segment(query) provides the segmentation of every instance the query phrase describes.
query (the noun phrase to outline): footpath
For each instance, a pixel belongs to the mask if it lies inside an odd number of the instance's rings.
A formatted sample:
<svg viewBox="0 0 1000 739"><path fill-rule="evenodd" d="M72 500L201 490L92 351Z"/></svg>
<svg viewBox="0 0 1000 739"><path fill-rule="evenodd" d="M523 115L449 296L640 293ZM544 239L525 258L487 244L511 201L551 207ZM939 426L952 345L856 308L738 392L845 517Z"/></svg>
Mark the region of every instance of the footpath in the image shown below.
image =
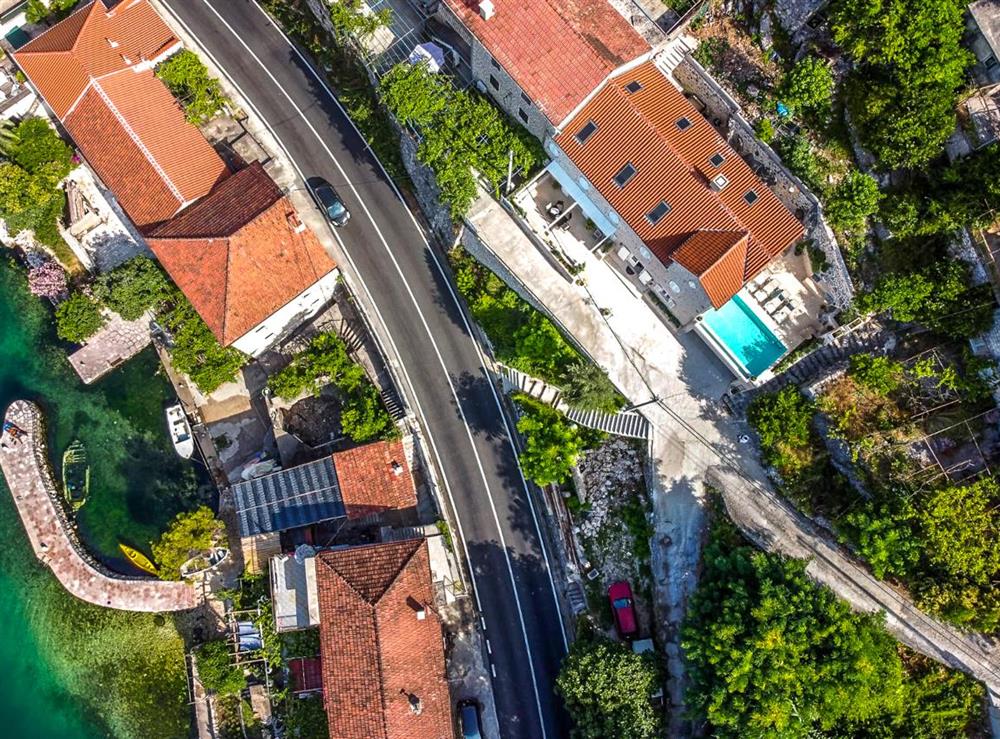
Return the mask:
<svg viewBox="0 0 1000 739"><path fill-rule="evenodd" d="M20 431L7 430L0 437L0 466L35 553L39 560L49 568L64 587L77 598L99 606L129 611L160 612L189 610L200 604L197 591L186 583L127 577L107 570L86 553L64 512L47 456L44 425L41 410L33 403L19 399L9 406L3 420Z"/></svg>
<svg viewBox="0 0 1000 739"><path fill-rule="evenodd" d="M650 490L654 504L653 568L660 642L665 645L670 676L668 686L672 707L670 736L688 733L682 719L685 676L678 631L694 588L705 525L705 482L721 489L737 523L765 549L812 560L808 572L861 610L885 610L890 633L915 650L985 681L993 693L1000 684L1000 655L982 636L962 634L921 613L908 601L871 576L863 566L826 542L804 517L790 514L788 504L773 492L753 446L739 441L749 430L745 423L726 414L720 401L732 378L695 334L674 334L603 261L581 249L570 256L583 263L582 285L566 281L527 238L510 214L485 194L474 205L467 220L472 232L461 240L477 257L484 256L520 293L542 307L603 368L622 393L635 405L658 399L640 409L652 426Z"/></svg>

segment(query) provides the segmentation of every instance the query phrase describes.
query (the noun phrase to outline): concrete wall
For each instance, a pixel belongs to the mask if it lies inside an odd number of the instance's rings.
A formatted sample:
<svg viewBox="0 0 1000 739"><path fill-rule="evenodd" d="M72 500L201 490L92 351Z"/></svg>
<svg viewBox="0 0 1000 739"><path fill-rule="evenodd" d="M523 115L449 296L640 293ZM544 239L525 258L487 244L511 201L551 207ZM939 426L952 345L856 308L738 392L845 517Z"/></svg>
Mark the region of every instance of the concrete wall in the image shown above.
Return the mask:
<svg viewBox="0 0 1000 739"><path fill-rule="evenodd" d="M233 342L233 347L251 356L257 356L286 336L308 319L317 314L332 298L340 272L336 268L313 284L250 331Z"/></svg>
<svg viewBox="0 0 1000 739"><path fill-rule="evenodd" d="M482 82L487 94L514 120L525 127L540 140L552 135L555 129L544 113L525 93L507 72L449 9L442 3L437 14L436 18L453 29L469 42L472 52L470 63L473 78Z"/></svg>

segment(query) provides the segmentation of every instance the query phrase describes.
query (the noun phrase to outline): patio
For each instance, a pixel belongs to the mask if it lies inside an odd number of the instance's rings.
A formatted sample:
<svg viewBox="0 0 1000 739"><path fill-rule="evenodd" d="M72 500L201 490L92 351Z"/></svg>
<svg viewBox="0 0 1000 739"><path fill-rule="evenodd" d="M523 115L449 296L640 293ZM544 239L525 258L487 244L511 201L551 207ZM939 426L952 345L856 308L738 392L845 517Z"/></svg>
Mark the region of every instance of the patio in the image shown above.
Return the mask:
<svg viewBox="0 0 1000 739"><path fill-rule="evenodd" d="M513 198L513 203L523 214L523 218L534 234L552 249L568 267L582 263L582 249L592 253L600 246L611 243L610 238L595 220L605 221L604 226L609 232L614 229L592 206L573 197L547 169L543 173L520 190Z"/></svg>
<svg viewBox="0 0 1000 739"><path fill-rule="evenodd" d="M823 291L813 279L809 257L805 252L797 255L793 249L788 249L785 253L776 258L756 277L747 284L740 294L790 351L806 340L821 334L826 330L819 317L827 310L827 304Z"/></svg>

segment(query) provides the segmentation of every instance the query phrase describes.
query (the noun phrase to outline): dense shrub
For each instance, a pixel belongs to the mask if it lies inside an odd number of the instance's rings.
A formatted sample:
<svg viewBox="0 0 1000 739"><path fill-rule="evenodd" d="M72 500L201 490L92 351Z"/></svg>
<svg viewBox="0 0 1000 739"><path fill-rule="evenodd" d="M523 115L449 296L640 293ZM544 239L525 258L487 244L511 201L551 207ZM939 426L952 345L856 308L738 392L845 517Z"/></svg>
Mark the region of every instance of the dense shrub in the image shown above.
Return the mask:
<svg viewBox="0 0 1000 739"><path fill-rule="evenodd" d="M194 308L180 292L175 290L169 300L169 307L158 315L174 340L169 350L173 365L180 372L187 375L203 393L211 393L222 385L235 379L239 370L246 362L246 357L236 349L222 346Z"/></svg>
<svg viewBox="0 0 1000 739"><path fill-rule="evenodd" d="M55 314L57 335L64 340L76 343L82 343L99 331L106 321L101 312L99 304L86 294L77 292L57 306Z"/></svg>
<svg viewBox="0 0 1000 739"><path fill-rule="evenodd" d="M66 296L67 290L67 281L66 274L57 263L49 259L46 259L39 264L29 267L28 282L30 292L36 296L48 298L52 300L60 299Z"/></svg>
<svg viewBox="0 0 1000 739"><path fill-rule="evenodd" d="M14 130L15 142L10 153L12 160L30 174L35 175L43 172L57 182L71 171L73 151L70 146L62 139L45 118L30 117L19 123Z"/></svg>
<svg viewBox="0 0 1000 739"><path fill-rule="evenodd" d="M392 418L386 410L379 393L373 384L366 379L358 388L347 394L341 416L341 427L343 432L355 442L365 442L377 439L387 439L397 437L399 432Z"/></svg>
<svg viewBox="0 0 1000 739"><path fill-rule="evenodd" d="M758 433L765 461L776 468L783 477L791 477L803 471L813 460L813 434L811 424L815 409L812 403L793 386L789 385L776 393L761 395L752 402L747 413L748 420Z"/></svg>
<svg viewBox="0 0 1000 739"><path fill-rule="evenodd" d="M524 439L524 448L519 457L524 475L540 485L562 482L566 479L578 456L586 448L586 442L578 427L552 407L524 394L517 394L512 396L521 408L522 413L516 427Z"/></svg>
<svg viewBox="0 0 1000 739"><path fill-rule="evenodd" d="M563 372L560 385L562 390L562 399L571 406L588 410L597 410L614 413L624 405L624 400L603 370L597 364L581 359L569 365Z"/></svg>
<svg viewBox="0 0 1000 739"><path fill-rule="evenodd" d="M195 125L203 123L217 115L222 111L228 102L218 81L209 75L207 69L195 53L184 48L171 56L157 67L156 74L179 100L184 108L187 120Z"/></svg>
<svg viewBox="0 0 1000 739"><path fill-rule="evenodd" d="M556 692L561 696L575 724L571 736L580 739L604 739L608 737L628 737L632 739L650 739L663 735L662 716L651 702L650 697L661 686L661 671L652 653L636 654L624 643L611 641L603 637L585 635L575 640L563 661L556 683Z"/></svg>
<svg viewBox="0 0 1000 739"><path fill-rule="evenodd" d="M823 59L810 54L800 59L785 76L781 85L780 92L783 102L794 111L806 117L822 121L829 115L832 103L834 84L833 77L829 67Z"/></svg>
<svg viewBox="0 0 1000 739"><path fill-rule="evenodd" d="M877 212L879 203L882 197L876 181L870 176L857 170L851 170L831 192L826 203L826 216L833 227L842 230L863 231L868 218Z"/></svg>
<svg viewBox="0 0 1000 739"><path fill-rule="evenodd" d="M471 89L456 90L447 77L429 73L425 65L402 63L389 72L380 83L380 95L385 106L401 123L420 129L422 138L418 151L419 159L434 170L443 201L449 206L453 220L460 221L476 197L476 174L486 178L497 191L507 176L510 155L516 170L531 171L543 158L538 142L525 130L511 121L484 97Z"/></svg>
<svg viewBox="0 0 1000 739"><path fill-rule="evenodd" d="M172 295L171 284L157 263L145 256L140 255L133 258L116 268L98 277L93 286L94 297L127 320L136 320L147 310L155 310Z"/></svg>
<svg viewBox="0 0 1000 739"><path fill-rule="evenodd" d="M458 287L468 305L473 317L486 333L498 359L508 365L557 385L561 383L571 366L581 361L582 357L562 336L551 322L504 284L502 280L462 249L454 249L449 255Z"/></svg>
<svg viewBox="0 0 1000 739"><path fill-rule="evenodd" d="M884 396L894 392L900 388L904 381L904 372L901 364L884 356L877 356L866 353L860 353L851 356L849 362L849 373L857 382L880 395Z"/></svg>
<svg viewBox="0 0 1000 739"><path fill-rule="evenodd" d="M197 664L199 679L207 691L220 695L239 695L246 686L246 679L242 667L235 664L229 642L225 640L206 642L196 650Z"/></svg>

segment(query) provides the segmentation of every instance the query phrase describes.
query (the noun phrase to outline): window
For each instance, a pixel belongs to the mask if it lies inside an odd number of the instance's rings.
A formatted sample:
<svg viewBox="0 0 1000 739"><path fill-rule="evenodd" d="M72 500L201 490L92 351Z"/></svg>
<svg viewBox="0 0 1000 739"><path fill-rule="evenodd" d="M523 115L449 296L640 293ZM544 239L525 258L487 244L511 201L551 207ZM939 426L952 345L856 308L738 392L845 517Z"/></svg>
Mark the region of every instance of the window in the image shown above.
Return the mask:
<svg viewBox="0 0 1000 739"><path fill-rule="evenodd" d="M623 188L632 178L636 173L636 170L631 163L627 163L614 177L614 181L619 188Z"/></svg>
<svg viewBox="0 0 1000 739"><path fill-rule="evenodd" d="M531 99L523 92L521 92L520 95L522 101L528 105L531 105L532 103Z"/></svg>
<svg viewBox="0 0 1000 739"><path fill-rule="evenodd" d="M666 201L662 201L646 214L646 218L652 225L656 225L661 220L671 211L671 206Z"/></svg>
<svg viewBox="0 0 1000 739"><path fill-rule="evenodd" d="M639 81L635 80L626 85L625 88L630 94L634 94L643 89L642 85Z"/></svg>
<svg viewBox="0 0 1000 739"><path fill-rule="evenodd" d="M490 83L493 88L498 91L500 87L500 84L496 77L490 74Z"/></svg>
<svg viewBox="0 0 1000 739"><path fill-rule="evenodd" d="M757 193L753 190L750 190L745 193L744 198L748 205L752 205L759 197Z"/></svg>
<svg viewBox="0 0 1000 739"><path fill-rule="evenodd" d="M580 144L585 144L588 139L597 131L597 124L590 119L578 132L575 137Z"/></svg>
<svg viewBox="0 0 1000 739"><path fill-rule="evenodd" d="M984 62L986 69L992 69L996 67L998 63L997 59L992 55Z"/></svg>
<svg viewBox="0 0 1000 739"><path fill-rule="evenodd" d="M720 153L716 153L709 160L711 164L715 167L720 167L723 163L725 161L725 157Z"/></svg>
<svg viewBox="0 0 1000 739"><path fill-rule="evenodd" d="M501 65L498 63L496 59L491 57L491 64L493 68L499 70L501 69Z"/></svg>
<svg viewBox="0 0 1000 739"><path fill-rule="evenodd" d="M683 131L690 127L693 123L686 117L682 117L676 121L676 125L679 130Z"/></svg>
<svg viewBox="0 0 1000 739"><path fill-rule="evenodd" d="M526 126L529 121L529 117L527 113L523 109L519 108L518 111L518 116Z"/></svg>

